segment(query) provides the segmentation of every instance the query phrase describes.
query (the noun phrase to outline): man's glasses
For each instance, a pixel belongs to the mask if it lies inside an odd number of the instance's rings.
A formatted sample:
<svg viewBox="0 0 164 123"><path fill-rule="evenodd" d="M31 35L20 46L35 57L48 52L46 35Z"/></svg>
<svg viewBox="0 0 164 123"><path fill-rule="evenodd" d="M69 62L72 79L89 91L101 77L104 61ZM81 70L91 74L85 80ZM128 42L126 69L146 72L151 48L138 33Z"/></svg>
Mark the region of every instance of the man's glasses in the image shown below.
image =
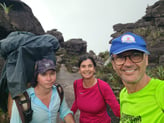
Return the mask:
<svg viewBox="0 0 164 123"><path fill-rule="evenodd" d="M112 59L116 65L123 65L125 62L127 57L134 63L138 63L142 61L143 59L143 57L144 53L139 51L133 51L135 52L131 52L127 54L128 53L116 55L112 55Z"/></svg>

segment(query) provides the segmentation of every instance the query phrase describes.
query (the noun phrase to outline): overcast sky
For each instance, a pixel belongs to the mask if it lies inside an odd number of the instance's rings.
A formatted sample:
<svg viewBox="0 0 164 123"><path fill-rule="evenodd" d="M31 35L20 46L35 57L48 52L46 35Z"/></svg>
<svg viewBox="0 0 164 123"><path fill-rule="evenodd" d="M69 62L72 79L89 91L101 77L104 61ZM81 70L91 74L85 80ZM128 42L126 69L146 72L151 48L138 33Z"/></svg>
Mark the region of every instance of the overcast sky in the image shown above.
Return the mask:
<svg viewBox="0 0 164 123"><path fill-rule="evenodd" d="M73 38L81 38L86 41L87 41L87 51L92 50L97 54L108 50L108 44L110 39L111 39L110 35L114 33L113 29L113 25L120 23L133 23L142 18L145 14L147 6L150 6L159 0L21 0L24 2L32 9L33 13L35 16L40 22L45 31L53 29L57 29L63 34L64 38L65 42L66 41Z"/></svg>

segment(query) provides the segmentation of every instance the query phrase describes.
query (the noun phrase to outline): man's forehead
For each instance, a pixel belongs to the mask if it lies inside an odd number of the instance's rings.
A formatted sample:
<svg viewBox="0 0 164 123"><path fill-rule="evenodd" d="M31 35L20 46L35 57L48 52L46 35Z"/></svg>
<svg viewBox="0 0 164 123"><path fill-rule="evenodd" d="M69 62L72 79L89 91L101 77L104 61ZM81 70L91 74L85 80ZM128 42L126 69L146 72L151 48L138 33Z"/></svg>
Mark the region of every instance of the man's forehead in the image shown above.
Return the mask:
<svg viewBox="0 0 164 123"><path fill-rule="evenodd" d="M130 50L123 52L119 54L116 55L128 55L134 53L143 53L143 52L136 50Z"/></svg>

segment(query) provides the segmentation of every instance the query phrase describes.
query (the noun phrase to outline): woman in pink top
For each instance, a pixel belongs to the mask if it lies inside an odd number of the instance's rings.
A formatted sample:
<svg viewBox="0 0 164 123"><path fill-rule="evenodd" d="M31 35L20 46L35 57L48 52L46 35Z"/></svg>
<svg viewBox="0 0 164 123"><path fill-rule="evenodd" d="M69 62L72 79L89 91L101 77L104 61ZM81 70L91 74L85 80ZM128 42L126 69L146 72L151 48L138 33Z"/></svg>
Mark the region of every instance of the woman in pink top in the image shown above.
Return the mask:
<svg viewBox="0 0 164 123"><path fill-rule="evenodd" d="M114 113L117 117L120 117L120 107L118 102L112 90L109 85L105 82L99 79L95 78L95 70L96 64L93 58L87 55L80 58L78 66L79 66L79 71L83 79L75 80L74 85L75 100L73 104L71 109L74 113L75 114L78 108L80 111L80 120L79 118L80 123L111 123L111 119L108 114L107 112L107 108L106 104L108 104L111 108Z"/></svg>

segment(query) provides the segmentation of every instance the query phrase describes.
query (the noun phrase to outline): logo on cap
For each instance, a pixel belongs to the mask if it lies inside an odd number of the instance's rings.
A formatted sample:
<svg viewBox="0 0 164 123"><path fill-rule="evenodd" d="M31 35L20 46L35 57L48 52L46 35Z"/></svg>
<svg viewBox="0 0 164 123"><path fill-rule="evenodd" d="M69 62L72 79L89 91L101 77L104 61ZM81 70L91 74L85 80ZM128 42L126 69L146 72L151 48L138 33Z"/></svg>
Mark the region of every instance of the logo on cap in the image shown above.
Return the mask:
<svg viewBox="0 0 164 123"><path fill-rule="evenodd" d="M46 62L45 67L49 67L50 65L50 63L47 63Z"/></svg>
<svg viewBox="0 0 164 123"><path fill-rule="evenodd" d="M128 35L123 35L121 39L122 42L125 43L134 43L135 42L135 38L131 35L130 35L126 34Z"/></svg>

